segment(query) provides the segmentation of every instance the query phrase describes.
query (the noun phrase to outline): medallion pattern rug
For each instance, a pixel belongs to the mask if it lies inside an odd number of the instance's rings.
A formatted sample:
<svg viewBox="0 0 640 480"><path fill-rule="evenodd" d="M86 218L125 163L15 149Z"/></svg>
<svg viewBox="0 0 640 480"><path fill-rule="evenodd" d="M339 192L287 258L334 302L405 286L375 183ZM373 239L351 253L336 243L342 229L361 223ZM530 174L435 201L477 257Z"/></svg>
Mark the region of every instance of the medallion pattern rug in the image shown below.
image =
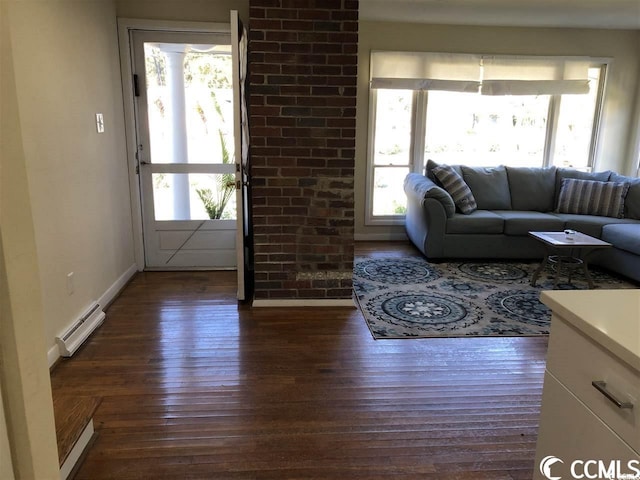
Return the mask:
<svg viewBox="0 0 640 480"><path fill-rule="evenodd" d="M540 263L470 261L430 263L421 257L399 257L395 258L356 258L354 266L354 294L373 336L377 339L448 336L528 336L549 334L551 312L539 299L540 291L553 289L553 270L542 272L535 287L530 286L531 275ZM634 284L594 267L588 267L597 289L637 288ZM586 281L581 273L576 272L570 284L563 276L558 285L558 289L587 289Z"/></svg>

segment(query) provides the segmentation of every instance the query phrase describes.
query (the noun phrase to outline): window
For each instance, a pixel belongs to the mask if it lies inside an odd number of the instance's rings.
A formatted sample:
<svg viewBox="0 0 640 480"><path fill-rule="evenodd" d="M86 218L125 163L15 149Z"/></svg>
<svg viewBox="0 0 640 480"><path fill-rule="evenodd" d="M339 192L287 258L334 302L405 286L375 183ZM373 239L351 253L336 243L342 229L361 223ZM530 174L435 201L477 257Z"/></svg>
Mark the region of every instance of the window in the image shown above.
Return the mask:
<svg viewBox="0 0 640 480"><path fill-rule="evenodd" d="M378 216L400 215L404 214L405 206L404 195L402 186L404 179L411 169L412 126L413 116L413 90L379 90L377 94L377 106L374 139L373 158L374 169L373 180L373 215ZM398 196L398 188L402 194L402 198Z"/></svg>
<svg viewBox="0 0 640 480"><path fill-rule="evenodd" d="M476 94L439 91L426 93L427 107L425 141L425 158L432 158L440 163L475 165L492 165L507 164L521 166L543 165L544 161L545 140L550 99L550 95L532 96L484 96Z"/></svg>
<svg viewBox="0 0 640 480"><path fill-rule="evenodd" d="M400 222L407 205L402 182L408 172L422 172L428 158L440 163L474 165L551 166L568 167L587 170L592 167L606 64L603 60L550 57L485 57L476 55L393 52L373 52L371 62L371 103L367 205L367 224Z"/></svg>

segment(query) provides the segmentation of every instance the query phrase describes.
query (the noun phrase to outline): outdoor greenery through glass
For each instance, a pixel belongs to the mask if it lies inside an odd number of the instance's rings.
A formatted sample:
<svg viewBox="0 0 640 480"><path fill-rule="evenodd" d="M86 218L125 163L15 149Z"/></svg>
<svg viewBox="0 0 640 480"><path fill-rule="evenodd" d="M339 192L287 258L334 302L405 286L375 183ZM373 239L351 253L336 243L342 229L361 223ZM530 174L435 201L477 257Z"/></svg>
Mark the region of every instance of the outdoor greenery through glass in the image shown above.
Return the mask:
<svg viewBox="0 0 640 480"><path fill-rule="evenodd" d="M233 124L224 120L233 118L233 94L231 80L231 56L226 52L188 50L184 60L184 77L187 133L188 164L233 164ZM153 163L172 163L170 143L171 139L166 110L171 93L167 87L167 62L165 54L153 44L145 43L149 129L151 140L151 156ZM189 182L191 219L236 219L235 196L235 175L231 173L206 175L200 174L188 174ZM178 220L172 215L171 182L176 176L169 174L153 174L156 220Z"/></svg>

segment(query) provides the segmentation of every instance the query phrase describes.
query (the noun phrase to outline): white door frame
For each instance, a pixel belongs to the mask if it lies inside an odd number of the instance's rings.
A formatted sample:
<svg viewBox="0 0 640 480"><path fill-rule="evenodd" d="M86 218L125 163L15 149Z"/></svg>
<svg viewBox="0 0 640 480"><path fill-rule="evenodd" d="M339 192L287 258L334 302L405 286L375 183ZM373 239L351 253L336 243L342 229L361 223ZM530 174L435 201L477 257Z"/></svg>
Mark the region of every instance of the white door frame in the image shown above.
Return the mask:
<svg viewBox="0 0 640 480"><path fill-rule="evenodd" d="M125 121L125 132L130 194L132 213L132 226L134 246L134 257L138 272L145 269L141 195L139 182L131 180L137 178L138 163L136 157L137 149L135 99L134 93L132 60L133 55L130 31L135 30L204 33L232 33L231 23L196 22L169 21L125 18L118 18L118 32ZM244 268L244 264L237 264L238 272ZM244 299L244 288L237 293ZM243 249L242 244L237 244L236 249ZM238 211L238 217L243 212ZM236 151L237 156L241 151Z"/></svg>

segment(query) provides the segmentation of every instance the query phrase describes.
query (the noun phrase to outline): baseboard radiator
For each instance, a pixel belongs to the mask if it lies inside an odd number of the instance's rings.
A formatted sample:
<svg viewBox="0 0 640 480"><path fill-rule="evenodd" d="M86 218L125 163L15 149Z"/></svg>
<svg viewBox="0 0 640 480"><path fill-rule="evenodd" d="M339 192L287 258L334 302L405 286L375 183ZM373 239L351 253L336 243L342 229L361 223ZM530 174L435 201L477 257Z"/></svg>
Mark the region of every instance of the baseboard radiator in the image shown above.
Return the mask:
<svg viewBox="0 0 640 480"><path fill-rule="evenodd" d="M68 329L60 336L55 338L59 347L60 355L64 357L69 357L73 355L94 330L102 324L106 315L105 314L98 303L94 302L88 310Z"/></svg>

